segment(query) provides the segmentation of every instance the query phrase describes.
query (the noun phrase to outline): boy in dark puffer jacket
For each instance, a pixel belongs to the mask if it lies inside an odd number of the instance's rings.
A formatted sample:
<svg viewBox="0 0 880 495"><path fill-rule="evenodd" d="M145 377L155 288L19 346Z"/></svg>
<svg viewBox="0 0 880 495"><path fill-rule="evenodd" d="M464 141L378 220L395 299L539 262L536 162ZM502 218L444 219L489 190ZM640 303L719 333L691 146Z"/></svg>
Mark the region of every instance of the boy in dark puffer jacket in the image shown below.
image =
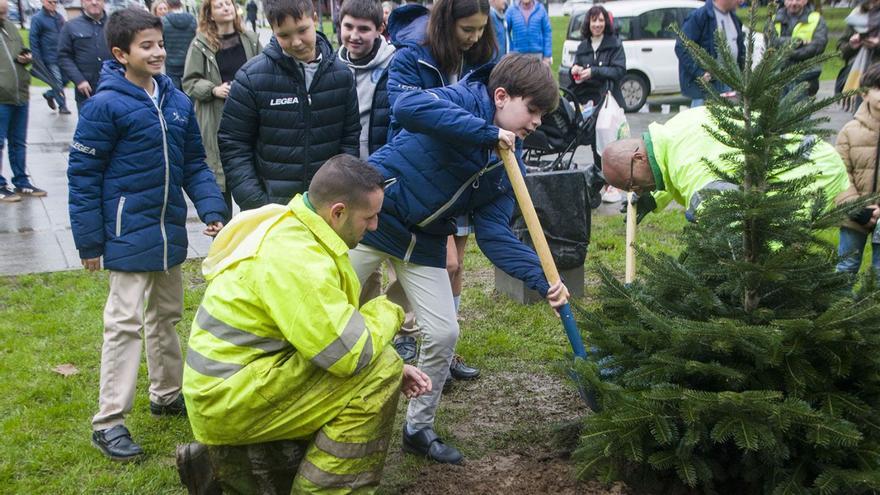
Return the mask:
<svg viewBox="0 0 880 495"><path fill-rule="evenodd" d="M238 72L225 104L218 134L220 152L227 188L242 210L258 208L270 203L287 204L295 195L306 191L313 176L325 161L341 152L358 157L360 132L358 97L352 72L336 55L324 35L316 32L317 17L311 0L264 0L264 11L274 35L264 52L248 61Z"/></svg>
<svg viewBox="0 0 880 495"><path fill-rule="evenodd" d="M150 411L155 415L186 415L181 393L183 362L175 326L182 316L183 290L180 265L187 255L186 204L183 191L193 200L200 217L208 226L204 233L213 237L219 231L226 216L226 206L213 175L207 165L192 104L161 71L165 57L161 19L141 10L124 8L110 16L105 32L115 60L105 62L96 94L83 106L69 156L69 205L72 233L84 267L92 272L101 268L101 256L108 271L110 291L104 312L104 333L100 377L99 411L92 420L92 443L112 460L127 461L143 456L143 450L133 440L123 421L132 407L140 362L141 330L145 336L150 387Z"/></svg>

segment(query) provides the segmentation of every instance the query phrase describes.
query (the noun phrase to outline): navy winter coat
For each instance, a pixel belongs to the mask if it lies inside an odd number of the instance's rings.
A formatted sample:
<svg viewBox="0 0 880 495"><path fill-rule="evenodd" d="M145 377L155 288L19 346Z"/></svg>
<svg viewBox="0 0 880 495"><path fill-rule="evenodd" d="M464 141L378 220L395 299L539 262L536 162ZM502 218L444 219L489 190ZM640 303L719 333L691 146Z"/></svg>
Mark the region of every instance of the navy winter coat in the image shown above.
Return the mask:
<svg viewBox="0 0 880 495"><path fill-rule="evenodd" d="M53 65L58 63L58 44L59 36L65 22L64 18L57 12L53 15L49 14L44 8L38 11L31 19L31 23L29 35L30 48L35 59L40 61L44 64L51 64Z"/></svg>
<svg viewBox="0 0 880 495"><path fill-rule="evenodd" d="M114 61L105 63L97 93L83 106L70 150L68 174L69 184L69 208L73 238L82 259L104 256L104 266L110 270L130 272L162 271L182 263L187 256L186 204L183 192L192 200L203 222L225 221L226 213L225 203L212 173L206 164L198 126L191 102L185 94L175 89L167 76L161 74L155 78L158 89L159 107L144 90L125 79L122 66Z"/></svg>
<svg viewBox="0 0 880 495"><path fill-rule="evenodd" d="M423 266L445 267L447 236L455 231L455 217L472 212L478 246L494 265L545 295L549 287L536 254L515 237L509 226L516 202L502 163L493 151L498 142L498 128L493 124L495 107L485 85L491 66L486 66L456 85L422 91L410 91L400 96L392 110L404 129L391 141L368 159L383 175L388 183L377 230L366 234L362 242L402 260ZM517 156L521 155L521 142L517 140Z"/></svg>
<svg viewBox="0 0 880 495"><path fill-rule="evenodd" d="M327 39L319 32L317 44L321 61L309 88L305 88L303 72L293 58L284 54L274 37L260 55L251 59L238 71L225 105L219 128L218 137L222 165L226 176L226 186L242 209L253 209L272 203L286 204L294 196L307 190L311 179L326 160L340 153L358 156L360 128L358 100L353 75L348 67L336 57Z"/></svg>
<svg viewBox="0 0 880 495"><path fill-rule="evenodd" d="M78 85L84 81L89 81L93 92L97 88L103 62L114 60L107 46L104 28L107 18L106 13L99 22L83 14L64 24L58 42L58 63L66 79L73 81L74 85Z"/></svg>
<svg viewBox="0 0 880 495"><path fill-rule="evenodd" d="M686 37L692 40L709 53L713 58L717 57L714 38L717 22L713 0L706 0L705 5L691 12L685 20L682 26L682 30ZM696 80L705 73L705 69L701 68L690 55L679 39L675 46L675 52L679 61L679 80L682 94L692 99L705 98L703 91ZM737 61L741 68L744 63L745 51L742 24L734 11L730 13L737 31L738 56ZM722 89L718 81L713 80L712 84L718 92Z"/></svg>
<svg viewBox="0 0 880 495"><path fill-rule="evenodd" d="M421 90L446 86L451 82L448 74L443 74L428 46L424 45L428 20L430 13L425 7L417 4L408 4L393 11L389 17L388 28L392 43L398 48L389 67L387 88L389 103L393 107L398 97L406 91ZM400 131L400 126L392 112L389 134L389 139ZM478 67L464 66L459 78L463 78Z"/></svg>

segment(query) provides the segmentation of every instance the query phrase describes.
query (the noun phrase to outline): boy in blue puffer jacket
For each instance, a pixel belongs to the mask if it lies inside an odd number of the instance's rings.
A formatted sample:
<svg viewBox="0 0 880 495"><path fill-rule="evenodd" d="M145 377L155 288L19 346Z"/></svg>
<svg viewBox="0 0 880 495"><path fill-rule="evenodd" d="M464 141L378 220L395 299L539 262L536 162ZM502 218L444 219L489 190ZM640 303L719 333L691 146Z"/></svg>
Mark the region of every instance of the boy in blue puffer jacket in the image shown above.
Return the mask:
<svg viewBox="0 0 880 495"><path fill-rule="evenodd" d="M97 93L84 104L69 153L69 208L73 237L84 267L92 272L101 268L101 256L108 271L110 290L104 312L104 334L100 374L99 411L92 420L92 443L114 461L129 461L144 454L124 425L124 418L132 407L140 363L141 329L145 336L150 387L150 411L155 415L186 415L181 391L183 362L175 326L182 316L183 291L180 265L187 255L186 204L183 191L193 200L200 217L208 226L204 233L212 237L218 233L226 216L225 201L207 164L191 102L161 71L165 57L161 19L141 10L123 9L110 16L105 33L115 59L104 63Z"/></svg>
<svg viewBox="0 0 880 495"><path fill-rule="evenodd" d="M539 60L522 54L509 54L494 67L484 66L453 86L401 93L392 109L403 130L368 159L386 177L385 195L377 230L367 234L349 256L360 281L365 280L384 260L390 261L413 307L422 332L422 345L417 366L437 385L446 381L459 331L449 277L445 268L447 237L455 231L457 215L472 214L477 244L493 264L545 296L554 308L566 303L568 291L561 283L549 287L536 253L517 239L509 227L515 204L512 188L495 150L499 145L521 151L521 140L540 125L542 115L554 109L558 101L558 87L549 68ZM432 427L443 387L435 386L431 392L410 401L403 433L404 450L443 463L458 463L463 459L458 450L442 441Z"/></svg>

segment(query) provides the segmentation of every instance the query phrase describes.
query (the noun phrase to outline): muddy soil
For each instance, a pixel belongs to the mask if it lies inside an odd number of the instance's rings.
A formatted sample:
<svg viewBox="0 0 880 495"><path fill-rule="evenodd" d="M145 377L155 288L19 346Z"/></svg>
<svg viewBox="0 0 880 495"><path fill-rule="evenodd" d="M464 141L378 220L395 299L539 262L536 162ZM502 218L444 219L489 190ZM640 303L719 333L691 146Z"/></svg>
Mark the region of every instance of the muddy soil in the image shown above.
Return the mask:
<svg viewBox="0 0 880 495"><path fill-rule="evenodd" d="M442 406L445 417L455 420L448 428L454 432L455 442L466 451L466 463L460 466L425 464L409 485L400 487L400 493L415 495L454 494L558 494L621 495L630 493L623 484L607 486L594 482L581 482L576 479L575 467L569 457L572 444L560 431L563 425L576 421L588 412L575 391L562 377L524 370L501 373L489 373L474 382L456 382L453 389L444 394Z"/></svg>

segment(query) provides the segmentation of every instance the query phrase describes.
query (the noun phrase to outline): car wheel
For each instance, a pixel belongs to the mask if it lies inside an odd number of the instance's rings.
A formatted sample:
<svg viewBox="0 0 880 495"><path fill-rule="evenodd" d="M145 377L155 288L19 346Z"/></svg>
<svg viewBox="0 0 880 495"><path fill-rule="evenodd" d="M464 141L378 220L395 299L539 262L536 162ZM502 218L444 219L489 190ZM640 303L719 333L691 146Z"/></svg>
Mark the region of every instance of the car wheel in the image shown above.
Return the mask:
<svg viewBox="0 0 880 495"><path fill-rule="evenodd" d="M624 76L621 82L621 90L624 102L624 110L627 112L637 112L645 103L649 94L649 87L645 78L637 74L629 73Z"/></svg>

